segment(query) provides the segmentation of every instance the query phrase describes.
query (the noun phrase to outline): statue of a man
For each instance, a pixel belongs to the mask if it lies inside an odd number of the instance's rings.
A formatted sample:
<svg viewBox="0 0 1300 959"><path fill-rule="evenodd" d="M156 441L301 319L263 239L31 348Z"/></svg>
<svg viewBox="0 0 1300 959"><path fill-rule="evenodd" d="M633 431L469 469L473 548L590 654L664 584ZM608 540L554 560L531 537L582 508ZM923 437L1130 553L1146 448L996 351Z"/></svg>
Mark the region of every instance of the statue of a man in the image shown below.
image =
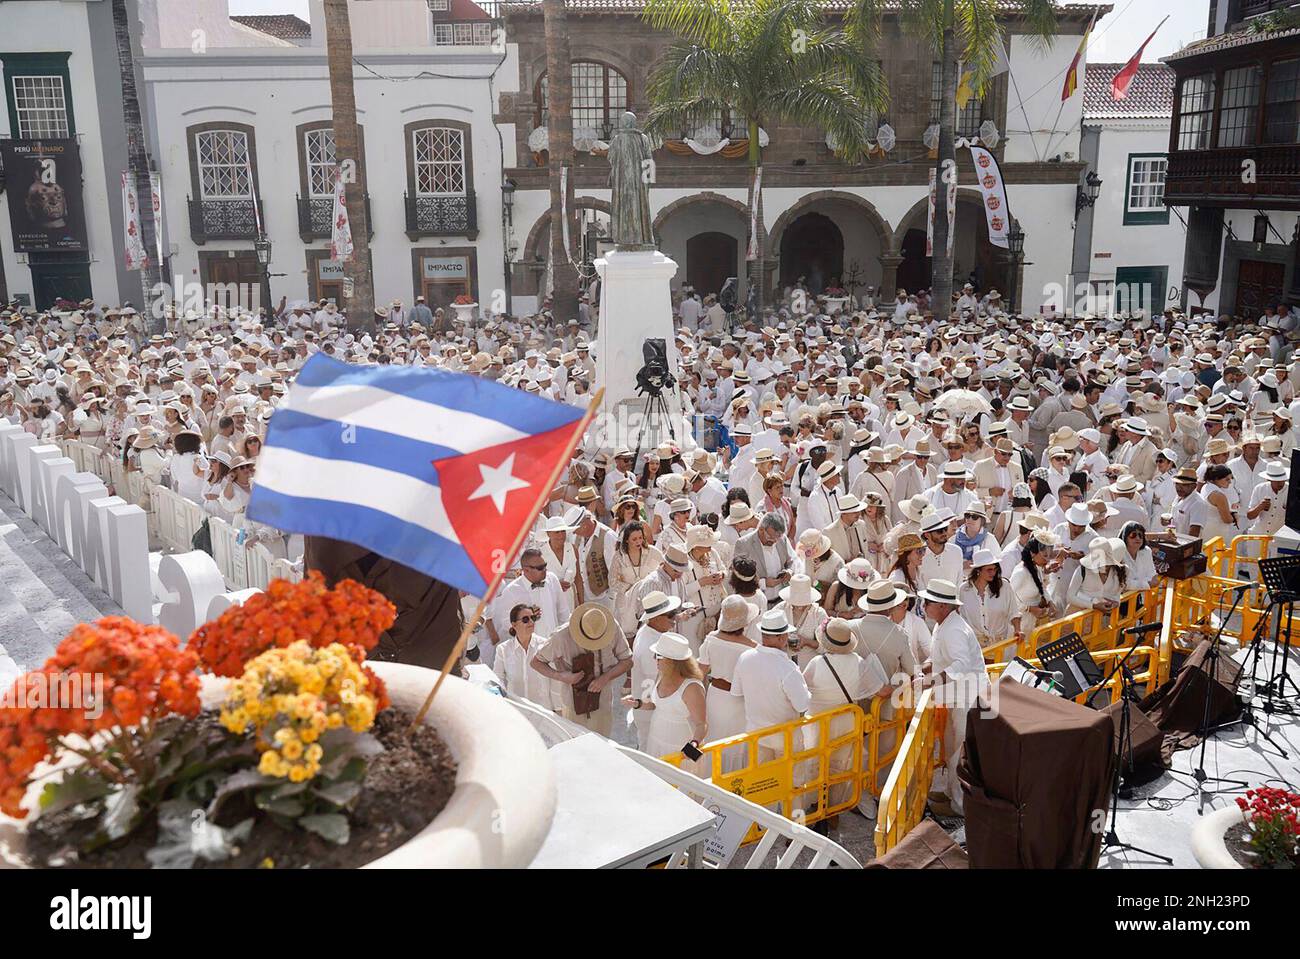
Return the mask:
<svg viewBox="0 0 1300 959"><path fill-rule="evenodd" d="M622 116L620 125L609 148L611 195L611 224L613 236L618 250L655 250L648 196L650 183L653 178L654 163L649 137L637 128L635 114L626 111Z"/></svg>

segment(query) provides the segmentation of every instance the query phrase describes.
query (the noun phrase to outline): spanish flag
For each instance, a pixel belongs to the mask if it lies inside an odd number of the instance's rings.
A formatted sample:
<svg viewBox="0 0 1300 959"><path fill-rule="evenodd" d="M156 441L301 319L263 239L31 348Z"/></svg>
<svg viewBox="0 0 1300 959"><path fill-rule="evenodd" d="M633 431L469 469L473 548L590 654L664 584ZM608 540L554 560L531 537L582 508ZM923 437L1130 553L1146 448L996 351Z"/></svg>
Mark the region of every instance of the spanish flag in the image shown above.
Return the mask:
<svg viewBox="0 0 1300 959"><path fill-rule="evenodd" d="M1066 75L1061 97L1062 102L1068 100L1078 88L1078 79L1079 67L1084 57L1092 27L1091 23L1084 34Z"/></svg>

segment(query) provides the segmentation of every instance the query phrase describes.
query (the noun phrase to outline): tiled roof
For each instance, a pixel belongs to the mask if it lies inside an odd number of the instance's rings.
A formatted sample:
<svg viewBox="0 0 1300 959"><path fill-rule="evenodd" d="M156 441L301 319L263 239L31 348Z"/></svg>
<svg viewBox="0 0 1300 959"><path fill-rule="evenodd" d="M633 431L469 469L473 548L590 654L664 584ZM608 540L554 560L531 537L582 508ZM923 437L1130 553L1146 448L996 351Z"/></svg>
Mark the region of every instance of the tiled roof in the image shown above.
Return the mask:
<svg viewBox="0 0 1300 959"><path fill-rule="evenodd" d="M1300 27L1268 32L1258 32L1246 29L1232 33L1228 33L1192 42L1175 53L1163 58L1164 62L1177 61L1186 58L1246 45L1290 37L1300 37Z"/></svg>
<svg viewBox="0 0 1300 959"><path fill-rule="evenodd" d="M1123 63L1090 63L1086 64L1084 112L1085 118L1142 118L1171 116L1175 81L1174 71L1162 63L1141 63L1128 89L1128 96L1122 100L1112 100L1111 85L1114 77L1124 67Z"/></svg>
<svg viewBox="0 0 1300 959"><path fill-rule="evenodd" d="M309 24L295 15L287 14L278 15L252 15L230 16L231 20L279 39L290 41L311 39L311 29Z"/></svg>
<svg viewBox="0 0 1300 959"><path fill-rule="evenodd" d="M594 12L622 12L633 13L641 11L644 6L644 0L566 0L566 10L577 13ZM1113 5L1106 3L1059 3L1058 7L1063 13L1072 15L1074 19L1091 17L1095 10L1101 17L1113 10ZM501 6L504 12L528 12L531 7L540 13L540 0L503 0ZM1008 15L1016 13L1023 8L1022 0L997 0L1000 11ZM823 4L828 10L843 11L854 5L853 0L823 0ZM901 4L885 0L884 8L897 7Z"/></svg>

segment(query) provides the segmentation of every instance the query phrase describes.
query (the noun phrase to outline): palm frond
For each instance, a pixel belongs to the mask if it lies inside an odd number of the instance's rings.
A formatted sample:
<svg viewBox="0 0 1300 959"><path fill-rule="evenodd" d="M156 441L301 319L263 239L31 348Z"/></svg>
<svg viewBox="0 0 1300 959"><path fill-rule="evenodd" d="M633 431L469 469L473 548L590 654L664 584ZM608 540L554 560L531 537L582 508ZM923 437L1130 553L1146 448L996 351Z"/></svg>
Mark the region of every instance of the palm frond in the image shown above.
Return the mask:
<svg viewBox="0 0 1300 959"><path fill-rule="evenodd" d="M734 38L734 17L730 0L646 0L641 16L656 28L674 33L680 37L707 46L720 47Z"/></svg>

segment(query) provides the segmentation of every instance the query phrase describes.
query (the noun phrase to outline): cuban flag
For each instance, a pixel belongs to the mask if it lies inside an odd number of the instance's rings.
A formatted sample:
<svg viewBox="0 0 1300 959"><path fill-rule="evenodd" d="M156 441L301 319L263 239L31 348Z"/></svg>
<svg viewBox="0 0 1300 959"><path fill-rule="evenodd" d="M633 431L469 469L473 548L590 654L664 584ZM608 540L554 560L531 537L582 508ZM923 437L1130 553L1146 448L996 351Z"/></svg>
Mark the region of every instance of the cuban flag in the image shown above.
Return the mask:
<svg viewBox="0 0 1300 959"><path fill-rule="evenodd" d="M248 518L283 530L352 542L481 598L513 559L510 552L524 528L530 526L560 467L577 443L588 419L583 411L470 375L419 367L350 365L317 353L302 367L286 398L271 419L247 513Z"/></svg>

